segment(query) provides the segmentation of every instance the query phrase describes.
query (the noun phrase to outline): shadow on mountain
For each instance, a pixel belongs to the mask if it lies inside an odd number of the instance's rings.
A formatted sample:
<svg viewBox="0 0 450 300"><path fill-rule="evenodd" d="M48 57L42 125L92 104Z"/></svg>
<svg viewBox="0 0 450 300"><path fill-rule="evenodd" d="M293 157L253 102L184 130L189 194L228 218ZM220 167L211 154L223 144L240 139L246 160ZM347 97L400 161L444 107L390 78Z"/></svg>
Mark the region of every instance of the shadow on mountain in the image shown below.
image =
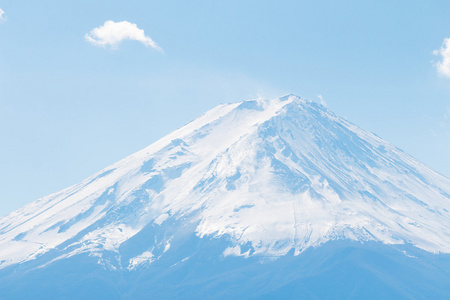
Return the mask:
<svg viewBox="0 0 450 300"><path fill-rule="evenodd" d="M296 257L291 253L276 260L238 257L223 257L222 253L229 243L228 239L201 239L193 235L188 242L172 248L162 258L136 270L116 269L103 267L97 263L98 258L86 255L79 255L55 262L43 268L31 269L25 266L4 269L0 273L0 299L450 299L450 254L432 254L410 246L389 246L371 242L363 244L347 241L330 242L320 247L309 249ZM190 245L187 249L181 245Z"/></svg>

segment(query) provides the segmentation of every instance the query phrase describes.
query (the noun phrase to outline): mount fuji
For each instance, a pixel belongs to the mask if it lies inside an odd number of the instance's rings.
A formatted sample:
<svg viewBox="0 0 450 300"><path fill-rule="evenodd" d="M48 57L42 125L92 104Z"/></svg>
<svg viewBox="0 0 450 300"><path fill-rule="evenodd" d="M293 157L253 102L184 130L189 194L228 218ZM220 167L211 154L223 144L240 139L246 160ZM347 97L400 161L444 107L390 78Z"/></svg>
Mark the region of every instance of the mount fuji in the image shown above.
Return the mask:
<svg viewBox="0 0 450 300"><path fill-rule="evenodd" d="M330 299L350 298L361 299L450 299L450 180L434 171L394 146L338 116L322 105L290 95L274 100L254 100L221 105L142 150L106 168L76 185L38 200L0 219L0 299L139 299L184 298Z"/></svg>

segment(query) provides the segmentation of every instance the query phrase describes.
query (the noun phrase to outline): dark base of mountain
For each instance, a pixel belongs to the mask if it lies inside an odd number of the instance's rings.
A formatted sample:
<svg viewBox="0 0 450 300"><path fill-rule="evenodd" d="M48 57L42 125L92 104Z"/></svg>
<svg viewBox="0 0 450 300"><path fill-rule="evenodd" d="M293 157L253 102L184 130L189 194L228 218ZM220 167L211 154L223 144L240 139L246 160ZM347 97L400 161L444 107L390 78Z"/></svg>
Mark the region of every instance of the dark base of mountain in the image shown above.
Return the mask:
<svg viewBox="0 0 450 300"><path fill-rule="evenodd" d="M0 275L0 299L450 299L450 254L432 254L410 246L389 246L376 243L360 243L347 241L331 242L317 248L309 249L296 257L291 253L278 259L261 261L254 258L230 257L223 258L222 254L226 240L210 240L206 243L199 238L196 245L188 251L192 254L188 260L173 265L176 261L180 261L180 249L174 252L177 256L164 255L164 259L156 261L145 267L130 271L108 270L96 263L98 258L80 255L55 262L43 268L32 269L39 264L39 260L1 270Z"/></svg>

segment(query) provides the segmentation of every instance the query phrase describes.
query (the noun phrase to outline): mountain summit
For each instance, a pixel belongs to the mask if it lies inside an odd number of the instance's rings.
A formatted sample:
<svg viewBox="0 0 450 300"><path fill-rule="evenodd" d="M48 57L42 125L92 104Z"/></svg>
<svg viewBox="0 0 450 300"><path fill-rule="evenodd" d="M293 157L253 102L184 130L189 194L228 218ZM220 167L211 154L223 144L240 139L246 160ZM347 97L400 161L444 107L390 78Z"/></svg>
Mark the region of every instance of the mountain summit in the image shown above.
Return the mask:
<svg viewBox="0 0 450 300"><path fill-rule="evenodd" d="M78 184L32 203L0 219L0 269L44 269L71 258L86 257L95 261L105 270L132 272L158 265L169 267L186 263L203 249L219 260L235 258L262 262L275 261L287 255L295 257L329 242L342 240L389 245L407 245L432 253L450 253L450 180L432 170L397 148L378 137L337 116L322 105L292 95L273 100L253 100L221 105L142 150L108 167Z"/></svg>

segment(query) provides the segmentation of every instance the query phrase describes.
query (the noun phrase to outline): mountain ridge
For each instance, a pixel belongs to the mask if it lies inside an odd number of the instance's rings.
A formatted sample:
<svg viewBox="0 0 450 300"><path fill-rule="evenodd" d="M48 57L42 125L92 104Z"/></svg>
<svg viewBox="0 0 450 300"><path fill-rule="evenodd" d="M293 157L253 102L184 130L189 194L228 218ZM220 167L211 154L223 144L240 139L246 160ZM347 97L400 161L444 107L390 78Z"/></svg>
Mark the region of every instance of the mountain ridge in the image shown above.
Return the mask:
<svg viewBox="0 0 450 300"><path fill-rule="evenodd" d="M176 243L193 235L201 239L227 237L229 244L221 250L223 256L280 258L293 250L296 255L332 240L347 239L363 242L375 241L387 244L411 244L430 252L450 253L450 180L430 169L402 151L374 135L339 117L321 105L292 95L273 100L252 100L231 104L222 104L149 146L102 170L78 184L38 200L0 219L0 268L31 261L54 252L42 267L59 260L86 253L99 259L106 267L133 270L162 259ZM136 240L140 250L122 251L129 240ZM143 239L142 231L153 232Z"/></svg>

